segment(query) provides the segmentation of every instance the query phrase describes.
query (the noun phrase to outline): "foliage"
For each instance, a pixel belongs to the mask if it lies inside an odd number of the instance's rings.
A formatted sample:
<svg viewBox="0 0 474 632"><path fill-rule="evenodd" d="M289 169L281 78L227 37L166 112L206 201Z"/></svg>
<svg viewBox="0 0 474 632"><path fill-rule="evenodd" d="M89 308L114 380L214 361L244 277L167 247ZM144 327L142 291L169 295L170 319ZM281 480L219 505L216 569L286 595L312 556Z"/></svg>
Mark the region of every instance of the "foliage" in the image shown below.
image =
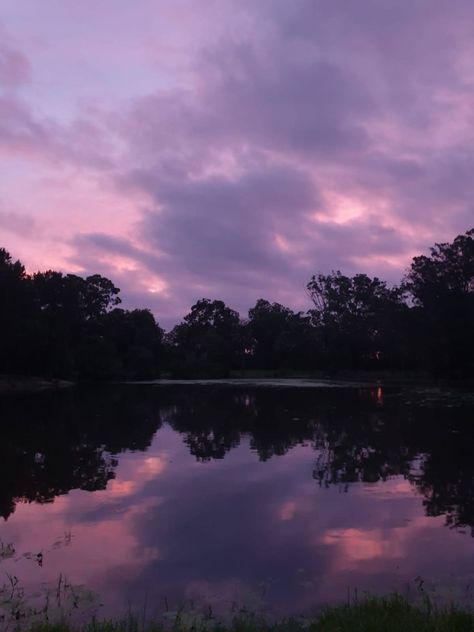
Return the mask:
<svg viewBox="0 0 474 632"><path fill-rule="evenodd" d="M456 375L471 375L474 371L474 328L472 324L474 320L474 228L463 235L457 236L452 243L435 244L428 256L415 257L404 281L405 288L409 292L414 304L413 315L413 322L416 333L417 346L420 357L424 359L425 366L437 373Z"/></svg>
<svg viewBox="0 0 474 632"><path fill-rule="evenodd" d="M300 312L296 313L279 303L270 303L263 299L259 299L253 308L249 309L249 317L245 327L248 337L248 347L250 358L248 366L259 369L272 368L280 369L303 368L310 368L315 365L314 356L317 347L309 316Z"/></svg>
<svg viewBox="0 0 474 632"><path fill-rule="evenodd" d="M176 632L346 632L471 632L474 628L474 615L471 611L453 607L439 609L432 607L429 602L415 606L399 595L393 595L385 598L366 598L347 604L325 608L316 616L309 618L291 618L278 621L266 621L263 617L246 612L237 613L227 622L215 618L211 615L188 617L185 612L178 612L164 620L144 620L140 617L129 616L121 620L96 620L80 625L73 625L67 621L37 625L29 628L32 632L162 632L169 630Z"/></svg>
<svg viewBox="0 0 474 632"><path fill-rule="evenodd" d="M175 375L183 375L187 377L199 377L208 376L225 377L232 368L239 368L242 345L239 314L225 305L223 301L218 300L200 299L191 309L181 324L177 325L167 337L171 358L171 369Z"/></svg>
<svg viewBox="0 0 474 632"><path fill-rule="evenodd" d="M326 364L331 367L343 367L354 369L389 366L393 368L405 368L400 335L400 326L406 318L407 308L403 301L403 292L398 288L389 289L385 283L376 277L371 278L364 274L358 274L351 278L343 275L338 271L328 275L314 275L307 286L308 293L315 306L311 313L313 325L321 332L321 342Z"/></svg>
<svg viewBox="0 0 474 632"><path fill-rule="evenodd" d="M244 320L221 300L199 299L178 325L165 335L149 310L120 310L119 289L108 279L97 274L86 277L49 271L28 275L20 261L14 261L5 248L0 250L0 373L95 379L141 379L158 377L163 372L174 377L227 377L234 370L314 371L332 373L342 370L416 370L457 377L474 375L474 232L473 228L450 243L435 244L429 254L415 257L401 285L390 288L382 279L361 274L349 277L338 271L312 276L306 288L314 307L306 312L295 312L281 304L259 299Z"/></svg>
<svg viewBox="0 0 474 632"><path fill-rule="evenodd" d="M118 288L108 279L97 274L84 278L51 270L30 275L26 274L23 266L2 249L0 254L0 313L0 373L39 375L50 377L109 378L123 377L132 378L155 377L160 369L162 332L149 310L121 310L116 307L121 301Z"/></svg>

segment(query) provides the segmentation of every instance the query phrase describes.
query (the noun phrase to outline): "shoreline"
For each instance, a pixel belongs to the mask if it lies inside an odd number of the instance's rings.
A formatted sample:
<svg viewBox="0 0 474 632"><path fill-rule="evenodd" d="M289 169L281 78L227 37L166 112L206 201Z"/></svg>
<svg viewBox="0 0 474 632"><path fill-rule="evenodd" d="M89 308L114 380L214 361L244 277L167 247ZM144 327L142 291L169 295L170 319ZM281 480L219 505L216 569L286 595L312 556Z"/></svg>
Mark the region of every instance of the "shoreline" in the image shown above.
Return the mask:
<svg viewBox="0 0 474 632"><path fill-rule="evenodd" d="M470 607L453 604L441 607L436 606L426 597L416 604L397 594L384 597L370 597L337 605L324 607L312 617L292 616L273 621L262 615L244 609L223 619L214 616L211 609L206 613L179 611L169 612L156 619L147 619L145 611L137 615L131 612L125 618L109 619L92 618L85 621L75 620L67 611L55 618L41 616L36 619L20 622L16 620L14 629L28 632L237 632L472 632L474 628L474 610Z"/></svg>
<svg viewBox="0 0 474 632"><path fill-rule="evenodd" d="M30 393L53 389L66 388L75 385L75 382L67 380L53 378L49 379L40 377L26 376L10 376L0 375L0 395L8 394L23 393Z"/></svg>

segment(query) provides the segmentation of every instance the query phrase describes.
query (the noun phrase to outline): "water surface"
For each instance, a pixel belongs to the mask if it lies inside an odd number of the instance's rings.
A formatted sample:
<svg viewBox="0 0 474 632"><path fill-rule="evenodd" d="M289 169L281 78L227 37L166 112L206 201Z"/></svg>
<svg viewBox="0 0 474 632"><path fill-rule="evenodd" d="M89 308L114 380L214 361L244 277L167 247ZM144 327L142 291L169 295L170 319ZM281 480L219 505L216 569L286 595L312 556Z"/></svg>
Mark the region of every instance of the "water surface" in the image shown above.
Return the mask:
<svg viewBox="0 0 474 632"><path fill-rule="evenodd" d="M246 384L232 385L208 384L83 387L0 399L2 438L0 449L0 538L3 544L2 577L14 573L29 594L39 593L62 573L75 585L83 584L100 595L103 614L122 614L131 605L141 608L145 600L150 615L184 603L224 610L239 604L272 614L307 613L322 603L342 601L353 589L375 593L415 590L421 579L440 596L462 600L469 597L474 577L474 459L473 399L469 393L432 389L334 388Z"/></svg>

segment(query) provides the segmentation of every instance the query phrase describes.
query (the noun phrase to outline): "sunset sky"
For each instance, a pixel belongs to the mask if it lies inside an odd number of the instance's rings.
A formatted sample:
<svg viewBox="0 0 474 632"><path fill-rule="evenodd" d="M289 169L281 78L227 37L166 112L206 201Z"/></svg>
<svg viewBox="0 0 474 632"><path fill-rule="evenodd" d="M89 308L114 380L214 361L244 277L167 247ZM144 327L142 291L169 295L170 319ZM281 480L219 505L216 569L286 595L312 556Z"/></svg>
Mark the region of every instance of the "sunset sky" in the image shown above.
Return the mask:
<svg viewBox="0 0 474 632"><path fill-rule="evenodd" d="M467 0L0 0L0 244L24 262L30 272L49 267L79 274L102 273L120 286L125 307L150 307L165 328L177 321L199 297L221 298L243 315L260 296L301 310L310 307L303 288L313 273L339 269L345 273L368 272L397 283L414 255L424 251L435 241L446 241L474 226L474 2Z"/></svg>

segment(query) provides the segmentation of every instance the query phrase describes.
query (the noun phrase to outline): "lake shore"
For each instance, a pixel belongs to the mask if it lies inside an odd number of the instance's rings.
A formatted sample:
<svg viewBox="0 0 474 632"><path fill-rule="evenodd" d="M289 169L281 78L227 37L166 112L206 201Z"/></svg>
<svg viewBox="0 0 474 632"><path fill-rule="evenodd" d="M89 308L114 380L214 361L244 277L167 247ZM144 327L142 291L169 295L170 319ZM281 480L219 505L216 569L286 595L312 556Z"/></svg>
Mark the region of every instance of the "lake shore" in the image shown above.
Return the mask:
<svg viewBox="0 0 474 632"><path fill-rule="evenodd" d="M175 386L186 385L216 386L220 385L235 386L244 386L318 388L334 388L349 387L360 388L393 387L474 388L474 378L461 379L437 378L426 373L397 371L339 371L334 373L289 371L273 370L241 370L231 372L228 376L176 377L166 374L159 377L146 379L90 380L74 380L36 376L0 375L0 395L9 394L26 394L87 384L100 385L114 384Z"/></svg>
<svg viewBox="0 0 474 632"><path fill-rule="evenodd" d="M72 381L60 379L51 379L40 377L22 376L0 375L0 395L16 393L29 393L52 389L64 388L72 386L76 383Z"/></svg>
<svg viewBox="0 0 474 632"><path fill-rule="evenodd" d="M352 387L357 388L396 387L421 388L474 388L474 382L473 378L463 379L438 378L427 374L403 372L372 372L368 371L348 372L338 372L332 375L320 373L260 370L261 371L233 371L226 377L222 376L176 377L164 374L160 378L137 380L124 380L119 383L141 385L189 385L216 386L220 385L237 386L258 386L328 388Z"/></svg>
<svg viewBox="0 0 474 632"><path fill-rule="evenodd" d="M369 598L349 604L325 608L314 618L295 617L273 622L267 621L264 617L246 612L237 614L227 623L214 618L212 614L204 615L183 612L169 613L163 620L147 621L141 616L131 616L120 620L93 620L83 625L74 625L67 621L51 622L24 627L20 629L37 632L157 632L168 630L177 632L304 632L308 630L315 632L470 632L474 629L474 614L472 610L455 606L440 608L433 607L429 600L420 605L414 605L401 596L394 595L386 598Z"/></svg>

